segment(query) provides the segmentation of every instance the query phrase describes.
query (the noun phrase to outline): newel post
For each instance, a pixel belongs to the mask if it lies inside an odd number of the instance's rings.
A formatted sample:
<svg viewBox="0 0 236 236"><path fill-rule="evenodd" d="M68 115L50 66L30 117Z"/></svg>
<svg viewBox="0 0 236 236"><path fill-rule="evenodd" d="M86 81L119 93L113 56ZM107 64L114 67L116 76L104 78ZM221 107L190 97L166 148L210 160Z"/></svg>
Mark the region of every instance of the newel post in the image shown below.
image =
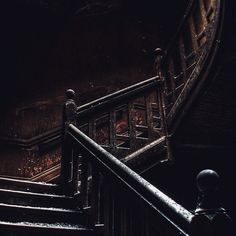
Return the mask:
<svg viewBox="0 0 236 236"><path fill-rule="evenodd" d="M71 124L76 124L76 114L77 106L74 100L75 96L75 92L71 89L66 90L66 100L63 107L63 120L62 147L61 168L61 179L62 189L65 194L68 195L70 194L70 191L73 173L72 174L73 168L73 152L72 145L71 141L70 141L67 133L68 131L68 126Z"/></svg>
<svg viewBox="0 0 236 236"><path fill-rule="evenodd" d="M155 55L154 68L155 73L159 76L161 77L161 63L163 56L163 52L161 48L156 48L154 51Z"/></svg>
<svg viewBox="0 0 236 236"><path fill-rule="evenodd" d="M209 169L207 169L200 172L197 176L197 186L199 193L198 199L197 206L195 210L195 215L192 220L191 225L191 236L233 236L234 234L232 231L233 227L232 226L232 221L230 217L222 206L219 192L220 188L220 178L218 174L214 171Z"/></svg>
<svg viewBox="0 0 236 236"><path fill-rule="evenodd" d="M169 133L169 129L168 129L166 109L167 104L166 99L166 82L165 78L167 69L166 67L166 63L164 63L164 55L165 55L162 49L157 47L154 51L156 58L155 56L154 68L155 72L158 77L158 83L159 81L158 88L158 95L159 107L161 118L161 126L163 130L164 134L166 138L165 140L167 149L167 154L168 160L172 160L172 155L171 140L171 136Z"/></svg>

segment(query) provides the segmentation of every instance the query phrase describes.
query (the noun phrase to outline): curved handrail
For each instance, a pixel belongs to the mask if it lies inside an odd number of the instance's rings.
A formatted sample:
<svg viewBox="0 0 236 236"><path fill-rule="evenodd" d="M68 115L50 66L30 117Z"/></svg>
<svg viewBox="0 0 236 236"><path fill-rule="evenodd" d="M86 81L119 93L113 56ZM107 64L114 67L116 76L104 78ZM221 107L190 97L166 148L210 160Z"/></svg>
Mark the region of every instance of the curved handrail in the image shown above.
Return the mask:
<svg viewBox="0 0 236 236"><path fill-rule="evenodd" d="M166 96L165 110L168 129L173 133L178 124L178 123L182 116L179 111L185 109L185 103L190 103L198 93L202 86L204 79L208 75L218 49L221 35L224 11L223 2L214 0L208 1L208 5L202 0L192 0L177 32L171 41L161 60L161 73L164 77L165 85L165 98ZM182 111L183 115L187 111ZM191 90L193 92L190 97Z"/></svg>

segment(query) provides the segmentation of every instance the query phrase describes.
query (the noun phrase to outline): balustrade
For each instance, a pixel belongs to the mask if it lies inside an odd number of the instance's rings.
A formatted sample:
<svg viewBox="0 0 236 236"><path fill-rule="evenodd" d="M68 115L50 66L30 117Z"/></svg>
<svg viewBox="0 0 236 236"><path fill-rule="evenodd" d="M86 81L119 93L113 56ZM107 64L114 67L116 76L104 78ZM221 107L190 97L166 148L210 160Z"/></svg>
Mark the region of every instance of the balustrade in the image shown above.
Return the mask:
<svg viewBox="0 0 236 236"><path fill-rule="evenodd" d="M163 123L163 110L160 83L158 77L155 77L107 96L84 105L77 108L71 96L70 91L73 95L75 93L71 90L67 90L67 100L64 107L68 110L64 112L64 122L65 126L71 119L77 127L100 145L110 152L117 155L121 159L139 149L152 142L165 136L165 127Z"/></svg>
<svg viewBox="0 0 236 236"><path fill-rule="evenodd" d="M73 125L69 125L67 136L71 151L67 153L72 161L71 175L67 183L67 192L72 196L78 196L78 205L87 215L87 224L101 235L134 236L170 235L209 236L234 235L231 219L220 203L218 196L219 186L219 177L217 173L211 170L205 170L199 173L197 177L197 185L199 192L199 196L196 210L192 213L177 203L148 182L135 172L83 133Z"/></svg>
<svg viewBox="0 0 236 236"><path fill-rule="evenodd" d="M220 25L220 17L221 1L209 0L201 0L197 1L192 1L191 5L177 33L171 42L170 45L164 53L160 63L160 67L165 85L165 110L168 126L172 126L175 118L179 110L187 98L194 86L195 94L197 90L195 85L200 83L199 78L204 68L211 65L213 56L209 60L209 55L216 51L217 47L217 41ZM193 99L193 94L191 94L191 99Z"/></svg>

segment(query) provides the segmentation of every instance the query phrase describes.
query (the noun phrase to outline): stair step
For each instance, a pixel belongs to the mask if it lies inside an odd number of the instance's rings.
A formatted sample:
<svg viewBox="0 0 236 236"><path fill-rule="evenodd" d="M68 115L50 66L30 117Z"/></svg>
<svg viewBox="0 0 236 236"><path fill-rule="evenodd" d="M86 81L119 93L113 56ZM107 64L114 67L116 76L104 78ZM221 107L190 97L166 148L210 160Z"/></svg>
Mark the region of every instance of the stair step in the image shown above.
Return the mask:
<svg viewBox="0 0 236 236"><path fill-rule="evenodd" d="M23 235L25 236L32 235L36 236L41 235L47 236L66 235L88 236L91 236L95 235L91 229L88 229L82 226L77 224L57 223L48 223L26 222L23 221L19 222L14 222L0 221L0 230L1 236L19 236Z"/></svg>
<svg viewBox="0 0 236 236"><path fill-rule="evenodd" d="M43 193L54 194L58 194L60 191L59 185L55 184L48 183L42 182L35 182L23 180L19 180L15 179L7 178L0 177L0 188L5 189L17 190L21 191L32 192Z"/></svg>
<svg viewBox="0 0 236 236"><path fill-rule="evenodd" d="M20 219L23 221L37 221L51 223L59 222L76 223L85 224L86 222L86 218L82 213L81 211L68 209L56 208L48 207L50 208L42 207L38 207L26 206L16 205L6 204L0 203L0 220L15 222Z"/></svg>
<svg viewBox="0 0 236 236"><path fill-rule="evenodd" d="M3 203L17 205L29 206L46 207L67 208L71 209L75 207L75 203L74 198L62 195L52 194L48 194L29 192L21 191L5 189L0 189L0 202Z"/></svg>

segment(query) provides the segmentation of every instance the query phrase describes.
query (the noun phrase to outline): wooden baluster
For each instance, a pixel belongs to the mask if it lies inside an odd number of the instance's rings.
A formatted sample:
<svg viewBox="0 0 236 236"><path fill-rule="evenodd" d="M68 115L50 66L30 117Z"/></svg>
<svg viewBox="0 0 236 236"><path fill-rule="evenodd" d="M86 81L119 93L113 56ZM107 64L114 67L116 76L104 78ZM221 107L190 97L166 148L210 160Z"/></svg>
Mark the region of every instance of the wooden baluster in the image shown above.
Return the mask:
<svg viewBox="0 0 236 236"><path fill-rule="evenodd" d="M60 177L63 191L66 195L69 190L69 188L68 184L71 180L72 174L72 158L73 152L72 148L67 131L69 125L72 124L76 124L76 116L77 106L74 100L75 94L75 93L72 89L68 89L66 92L66 96L67 98L65 103L63 107L63 126L62 143L62 147L61 168L61 175Z"/></svg>
<svg viewBox="0 0 236 236"><path fill-rule="evenodd" d="M129 131L130 145L130 149L134 148L136 143L136 117L134 105L134 100L131 100L128 104L128 115Z"/></svg>
<svg viewBox="0 0 236 236"><path fill-rule="evenodd" d="M200 172L197 177L197 185L199 192L199 196L196 210L195 211L195 215L191 223L191 236L225 236L223 235L232 236L236 234L233 232L232 221L224 208L222 207L219 196L219 181L220 183L219 175L215 171L207 169Z"/></svg>
<svg viewBox="0 0 236 236"><path fill-rule="evenodd" d="M163 59L163 54L162 49L158 48L157 50L156 48L157 56L157 73L158 77L157 79L159 83L158 83L156 91L157 93L158 112L158 117L160 117L160 122L159 127L158 127L162 134L168 136L167 134L166 115L166 106L167 108L166 95L167 93L165 83L165 74L162 72L166 70L163 68L162 57Z"/></svg>
<svg viewBox="0 0 236 236"><path fill-rule="evenodd" d="M207 11L205 7L205 5L203 1L204 0L199 0L200 12L201 13L204 25L204 29L208 23L207 18Z"/></svg>
<svg viewBox="0 0 236 236"><path fill-rule="evenodd" d="M97 141L95 140L96 136L96 126L95 119L90 119L89 122L89 137L94 140Z"/></svg>
<svg viewBox="0 0 236 236"><path fill-rule="evenodd" d="M79 153L78 147L74 147L73 152L73 167L71 189L71 196L77 195L78 193L78 182L79 178L78 180L79 168L79 160L81 159L81 155Z"/></svg>
<svg viewBox="0 0 236 236"><path fill-rule="evenodd" d="M80 190L82 206L85 210L88 206L88 162L84 155L85 154L82 154L81 163L81 189L80 187L81 191Z"/></svg>
<svg viewBox="0 0 236 236"><path fill-rule="evenodd" d="M73 164L72 162L73 158L73 148L71 144L71 141L67 135L64 139L63 146L62 148L64 157L61 163L61 175L63 176L62 181L63 191L65 195L71 195L71 187Z"/></svg>
<svg viewBox="0 0 236 236"><path fill-rule="evenodd" d="M112 192L111 205L111 234L109 235L114 236L115 236L116 227L115 216L116 218L115 208L116 194L115 196L114 191L112 188Z"/></svg>
<svg viewBox="0 0 236 236"><path fill-rule="evenodd" d="M166 71L162 69L163 63L162 64L163 53L161 48L157 48L155 51L157 55L156 62L155 60L156 65L156 69L158 78L157 79L159 83L158 83L156 91L157 99L158 113L158 117L160 117L160 124L158 124L158 129L162 131L162 133L164 129L164 125L163 122L165 117L166 103L166 90L164 84L165 79L164 76L163 71Z"/></svg>
<svg viewBox="0 0 236 236"><path fill-rule="evenodd" d="M126 207L123 204L120 210L121 212L121 220L120 229L121 227L120 231L122 236L126 236L130 235L128 233L128 229L129 225L128 227L127 216L127 211L128 211Z"/></svg>
<svg viewBox="0 0 236 236"><path fill-rule="evenodd" d="M170 84L169 88L170 87L168 92L172 93L172 101L175 101L176 97L175 88L176 90L176 84L174 78L175 75L173 58L170 57L168 60L167 66L168 76L167 74L169 81L170 79Z"/></svg>
<svg viewBox="0 0 236 236"><path fill-rule="evenodd" d="M109 117L110 115L109 122L109 142L110 144L111 150L115 152L116 150L116 114L115 109L112 109L110 112Z"/></svg>
<svg viewBox="0 0 236 236"><path fill-rule="evenodd" d="M98 177L99 175L98 188L98 196L97 194L98 202L98 209L97 222L98 226L100 226L103 230L104 233L104 203L105 205L104 198L104 189L103 185L104 177L101 173L100 171Z"/></svg>
<svg viewBox="0 0 236 236"><path fill-rule="evenodd" d="M159 79L159 83L157 87L157 98L159 114L160 118L160 122L159 129L163 136L164 135L166 137L165 141L166 143L167 152L167 156L168 160L172 160L172 151L170 138L168 126L166 116L167 118L166 103L166 91L164 85L164 76L161 72L159 75L158 81ZM161 71L161 68L160 69Z"/></svg>
<svg viewBox="0 0 236 236"><path fill-rule="evenodd" d="M149 141L154 139L155 138L154 131L153 118L153 114L151 100L150 94L151 92L145 96L146 112L147 121L148 131L148 137Z"/></svg>
<svg viewBox="0 0 236 236"><path fill-rule="evenodd" d="M91 204L92 210L92 214L91 225L98 228L101 223L101 200L100 183L100 175L98 171L98 167L97 169L96 166L92 166L92 187L91 185L92 191L92 200Z"/></svg>
<svg viewBox="0 0 236 236"><path fill-rule="evenodd" d="M157 88L157 97L158 111L159 123L158 128L161 132L164 136L165 134L165 125L164 125L166 114L166 107L165 92L163 86L163 80L160 80L159 86Z"/></svg>
<svg viewBox="0 0 236 236"><path fill-rule="evenodd" d="M106 180L104 182L104 236L110 236L111 234L111 194L110 189Z"/></svg>
<svg viewBox="0 0 236 236"><path fill-rule="evenodd" d="M150 219L149 218L147 209L144 207L143 208L144 213L143 216L143 235L148 236L150 235L150 230L149 226L150 228L149 223Z"/></svg>
<svg viewBox="0 0 236 236"><path fill-rule="evenodd" d="M154 68L155 72L159 77L161 73L161 62L163 57L163 53L161 48L156 48L154 51L154 52L156 56L154 63Z"/></svg>
<svg viewBox="0 0 236 236"><path fill-rule="evenodd" d="M198 48L197 36L196 27L195 29L194 19L192 15L191 15L189 19L190 28L192 40L194 51L197 52Z"/></svg>
<svg viewBox="0 0 236 236"><path fill-rule="evenodd" d="M186 58L185 52L183 38L183 34L181 38L180 36L179 43L179 47L180 59L182 70L183 75L183 79L182 82L187 82L185 81L189 78L186 77L186 72L187 66L185 56Z"/></svg>

